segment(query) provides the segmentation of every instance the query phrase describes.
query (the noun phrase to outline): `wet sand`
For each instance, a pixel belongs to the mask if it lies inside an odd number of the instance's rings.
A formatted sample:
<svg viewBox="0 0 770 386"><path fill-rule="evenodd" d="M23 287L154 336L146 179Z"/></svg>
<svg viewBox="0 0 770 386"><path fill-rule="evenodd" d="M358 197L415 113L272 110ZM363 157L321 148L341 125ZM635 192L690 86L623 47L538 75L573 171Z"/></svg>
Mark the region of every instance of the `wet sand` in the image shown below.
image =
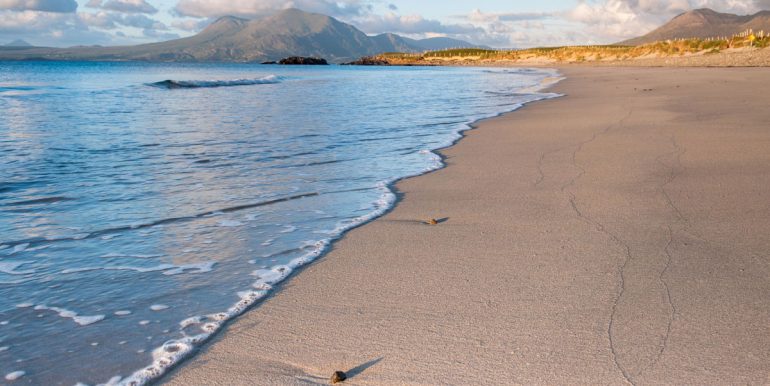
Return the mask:
<svg viewBox="0 0 770 386"><path fill-rule="evenodd" d="M329 254L291 279L278 293L230 325L225 333L163 381L175 385L224 385L325 383L334 370L350 371L350 384L762 384L770 382L770 111L765 90L770 90L770 73L766 69L570 68L562 70L568 78L553 88L566 97L534 103L512 114L482 122L457 145L444 151L448 168L397 184L403 199L389 215L350 232ZM419 223L427 218L448 218L436 226Z"/></svg>

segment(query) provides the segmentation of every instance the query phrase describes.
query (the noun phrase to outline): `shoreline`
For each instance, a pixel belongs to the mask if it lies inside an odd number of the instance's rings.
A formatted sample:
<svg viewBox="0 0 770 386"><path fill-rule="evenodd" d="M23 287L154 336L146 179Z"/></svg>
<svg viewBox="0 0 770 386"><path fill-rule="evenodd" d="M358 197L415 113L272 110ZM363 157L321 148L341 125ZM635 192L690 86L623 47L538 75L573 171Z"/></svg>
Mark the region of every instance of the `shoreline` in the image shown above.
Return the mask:
<svg viewBox="0 0 770 386"><path fill-rule="evenodd" d="M216 315L220 315L215 321L209 322L209 329L199 335L187 335L183 338L170 340L153 350L153 361L147 366L140 368L121 380L121 384L144 384L160 381L170 372L174 372L177 367L183 367L186 362L193 359L201 347L205 347L212 339L223 333L227 326L243 314L258 306L279 292L285 283L304 270L306 266L324 257L332 248L335 243L344 237L350 231L363 226L391 212L398 204L401 195L396 186L401 181L431 173L446 167L445 159L440 151L454 146L464 138L466 132L475 129L477 123L513 112L528 104L561 96L544 91L564 78L554 69L536 69L541 78L539 83L518 90L518 93L529 95L531 100L520 101L503 111L486 115L469 115L467 121L456 126L451 139L433 146L440 146L424 152L433 156L434 164L415 174L384 181L377 185L382 194L372 212L353 219L347 225L339 225L326 239L316 242L314 249L284 265L279 265L278 272L273 269L280 278L257 285L258 281L253 285L254 289L250 289L238 292L239 300L226 310ZM315 192L286 198L293 199L315 196ZM182 324L195 323L196 316L181 321ZM116 379L121 376L116 376L110 379Z"/></svg>
<svg viewBox="0 0 770 386"><path fill-rule="evenodd" d="M334 370L349 371L353 384L487 382L504 379L518 383L589 382L659 381L676 379L661 369L661 363L693 366L681 354L663 362L675 337L677 285L666 277L674 271L673 260L686 254L680 241L701 223L683 220L689 209L672 205L681 198L667 190L680 175L672 165L683 160L676 141L664 136L642 146L589 153L609 133L634 122L634 108L659 112L658 117L637 124L640 132L650 137L648 127L670 124L677 111L662 110L655 98L680 98L678 87L665 87L662 78L696 88L702 80L714 82L727 75L734 84L753 85L740 75L744 70L610 69L610 75L599 74L607 69L565 67L559 71L568 78L550 89L568 96L539 102L498 117L477 122L458 143L439 151L447 166L441 170L397 182L398 205L380 218L348 232L323 258L304 269L256 308L240 316L198 354L160 380L172 384L323 383ZM681 382L745 379L768 369L767 353L754 350L766 342L752 335L751 358L732 352L732 358L714 357L725 362L741 359L751 368L712 364L710 373L677 378ZM636 160L644 167L631 163L629 169L655 182L653 190L643 178L631 179L602 163L576 162L581 152L596 157ZM655 198L627 196L624 190L596 201L597 186L624 186L636 183L654 191ZM649 211L637 227L618 220L628 209L613 200L622 198L638 203L631 212ZM625 98L631 109L606 103L586 104L585 100L608 98L604 93ZM422 226L420 219L449 217L439 226ZM757 112L742 119L744 128L760 120ZM757 291L770 288L767 278L752 282ZM639 264L636 248L656 257ZM667 145L672 148L651 158L645 152ZM706 243L699 246L711 254L721 251ZM747 241L763 246L755 233ZM589 118L581 110L589 108L597 112ZM630 315L641 317L645 323L638 326ZM769 272L760 263L753 272ZM658 263L668 255L664 272ZM761 166L756 172L770 182ZM568 115L554 123L554 114ZM657 336L667 329L662 345ZM585 88L593 88L596 95L587 95ZM625 78L632 71L637 80ZM653 91L665 89L663 97Z"/></svg>

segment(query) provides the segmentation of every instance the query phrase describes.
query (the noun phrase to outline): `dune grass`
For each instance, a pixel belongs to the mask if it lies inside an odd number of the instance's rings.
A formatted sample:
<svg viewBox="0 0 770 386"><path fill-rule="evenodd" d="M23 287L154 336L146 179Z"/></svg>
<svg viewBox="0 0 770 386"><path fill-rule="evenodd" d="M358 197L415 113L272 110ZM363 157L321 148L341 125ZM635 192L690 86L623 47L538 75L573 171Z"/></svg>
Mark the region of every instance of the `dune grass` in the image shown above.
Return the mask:
<svg viewBox="0 0 770 386"><path fill-rule="evenodd" d="M762 32L756 34L750 30L731 37L700 39L682 39L663 41L637 46L608 45L541 47L517 50L496 50L472 48L451 49L425 52L417 54L403 53L390 53L380 54L381 58L395 64L452 61L511 61L544 60L558 62L576 62L626 60L647 57L670 57L697 54L709 54L718 53L726 49L748 47L764 48L770 46L770 36Z"/></svg>

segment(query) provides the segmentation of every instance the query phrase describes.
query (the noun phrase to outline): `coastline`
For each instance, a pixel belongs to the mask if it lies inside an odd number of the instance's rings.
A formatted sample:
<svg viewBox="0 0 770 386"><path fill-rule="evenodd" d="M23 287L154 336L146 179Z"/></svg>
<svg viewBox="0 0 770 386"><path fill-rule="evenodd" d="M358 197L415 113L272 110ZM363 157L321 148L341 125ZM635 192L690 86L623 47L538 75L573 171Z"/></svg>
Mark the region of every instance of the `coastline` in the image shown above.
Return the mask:
<svg viewBox="0 0 770 386"><path fill-rule="evenodd" d="M390 65L425 66L488 67L571 67L575 66L584 67L705 67L770 67L770 48L755 48L751 47L731 48L716 52L710 51L691 52L676 54L651 53L635 57L626 57L622 54L611 51L602 53L601 48L583 47L562 47L559 55L555 55L551 52L538 52L534 49L519 58L485 58L471 53L466 56L428 57L395 57L386 55L373 57L374 62L379 61Z"/></svg>
<svg viewBox="0 0 770 386"><path fill-rule="evenodd" d="M769 268L760 257L769 247L760 232L769 226L766 187L770 186L770 173L762 168L762 142L770 136L759 129L768 116L756 91L770 82L759 69L619 69L566 67L562 71L568 78L550 89L568 96L535 103L509 114L481 122L456 145L441 151L448 166L438 171L399 182L396 186L403 199L386 215L345 235L324 258L303 270L257 308L239 317L197 355L161 381L171 384L280 384L325 382L334 370L348 371L354 384L500 383L614 383L632 382L712 383L722 381L755 382L768 374L767 332ZM449 218L437 227L419 223L427 218ZM732 128L729 142L719 124ZM735 169L726 174L718 160ZM720 223L709 216L718 212ZM742 214L751 208L757 215Z"/></svg>

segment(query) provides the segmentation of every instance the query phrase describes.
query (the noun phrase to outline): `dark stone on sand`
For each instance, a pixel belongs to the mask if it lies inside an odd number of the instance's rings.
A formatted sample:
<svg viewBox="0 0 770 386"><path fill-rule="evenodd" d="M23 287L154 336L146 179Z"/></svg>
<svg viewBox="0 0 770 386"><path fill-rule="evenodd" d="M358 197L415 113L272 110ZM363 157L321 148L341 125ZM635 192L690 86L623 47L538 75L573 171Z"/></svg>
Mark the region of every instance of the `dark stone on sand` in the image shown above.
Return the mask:
<svg viewBox="0 0 770 386"><path fill-rule="evenodd" d="M342 371L335 371L332 375L330 379L331 383L334 384L343 382L347 379L347 375Z"/></svg>
<svg viewBox="0 0 770 386"><path fill-rule="evenodd" d="M324 59L320 58L306 57L291 57L280 60L278 64L285 65L328 65L328 62Z"/></svg>

